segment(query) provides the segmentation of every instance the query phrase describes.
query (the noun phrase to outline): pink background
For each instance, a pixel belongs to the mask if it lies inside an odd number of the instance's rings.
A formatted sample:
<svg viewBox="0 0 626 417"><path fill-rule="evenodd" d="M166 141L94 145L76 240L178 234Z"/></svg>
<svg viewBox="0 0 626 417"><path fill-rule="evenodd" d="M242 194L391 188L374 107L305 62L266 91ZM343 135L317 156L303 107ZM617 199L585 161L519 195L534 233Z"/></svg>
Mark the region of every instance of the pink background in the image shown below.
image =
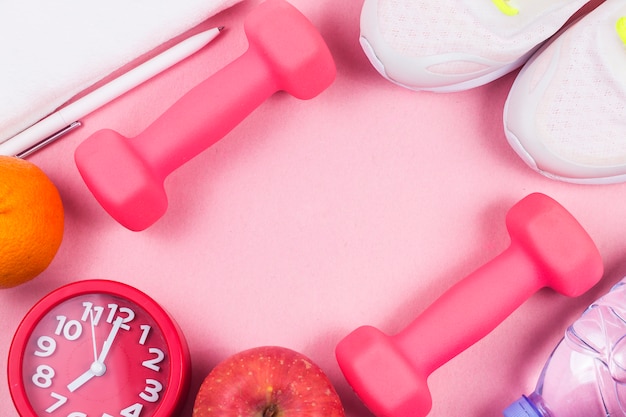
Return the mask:
<svg viewBox="0 0 626 417"><path fill-rule="evenodd" d="M503 135L501 113L514 73L485 86L461 93L441 94L407 91L386 81L370 66L358 43L361 2L291 0L319 28L336 60L338 75L334 85L312 101L300 101L283 93L274 95L226 137L172 174L166 182L170 206L165 216L144 232L129 232L108 216L85 188L73 161L73 149L93 132L106 126L129 136L137 135L183 93L244 52L247 44L242 29L243 18L259 2L248 0L211 19L205 26L225 25L228 29L206 49L84 119L84 127L30 158L50 176L60 190L66 209L66 234L58 255L45 273L29 283L0 293L0 369L5 369L11 338L21 318L38 299L63 284L83 279L104 278L130 283L159 301L177 319L189 342L193 363L193 382L184 416L190 416L193 399L201 382L215 364L237 351L260 345L280 345L300 351L318 363L332 379L350 417L369 415L345 382L334 358L334 345L359 325L371 324L392 335L405 326L445 290L507 247L509 241L503 216L513 204L531 192L545 192L569 209L587 229L604 256L606 273L601 283L580 299L569 299L545 289L535 294L490 335L434 372L428 380L434 402L430 417L499 415L510 402L533 389L542 365L566 327L592 301L625 275L626 185L582 186L551 181L530 170L509 147ZM4 417L16 417L5 381L0 384L0 406Z"/></svg>

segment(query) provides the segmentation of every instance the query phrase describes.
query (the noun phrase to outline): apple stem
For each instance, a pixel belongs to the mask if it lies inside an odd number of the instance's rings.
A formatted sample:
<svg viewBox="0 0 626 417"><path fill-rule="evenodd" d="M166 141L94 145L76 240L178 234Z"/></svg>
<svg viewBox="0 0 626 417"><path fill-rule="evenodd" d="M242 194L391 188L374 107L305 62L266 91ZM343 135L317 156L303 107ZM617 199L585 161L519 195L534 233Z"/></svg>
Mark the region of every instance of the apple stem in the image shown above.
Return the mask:
<svg viewBox="0 0 626 417"><path fill-rule="evenodd" d="M270 404L264 409L262 417L277 417L279 412L278 406L275 404Z"/></svg>

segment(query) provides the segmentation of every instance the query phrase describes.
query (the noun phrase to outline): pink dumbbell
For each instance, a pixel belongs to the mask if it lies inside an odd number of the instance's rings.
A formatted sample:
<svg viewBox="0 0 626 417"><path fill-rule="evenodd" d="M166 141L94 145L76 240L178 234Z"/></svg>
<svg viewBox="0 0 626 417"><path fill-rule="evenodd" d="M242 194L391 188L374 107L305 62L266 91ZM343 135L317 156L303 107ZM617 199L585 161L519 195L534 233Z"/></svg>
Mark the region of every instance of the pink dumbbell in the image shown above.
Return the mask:
<svg viewBox="0 0 626 417"><path fill-rule="evenodd" d="M369 409L378 417L423 417L430 411L432 403L426 380L432 372L489 333L529 297L542 287L547 286L567 296L579 296L596 284L603 274L603 263L598 250L589 236L571 214L549 197L536 193L526 197L511 208L506 217L506 223L512 243L505 251L449 289L406 328L396 335L389 336L370 326L360 327L341 340L336 349L336 356L341 369L352 388Z"/></svg>
<svg viewBox="0 0 626 417"><path fill-rule="evenodd" d="M250 47L243 55L195 87L172 106L140 135L129 139L110 129L98 131L82 143L75 152L75 161L83 179L97 200L111 216L127 228L137 231L149 227L165 213L168 204L163 182L170 173L224 136L275 92L283 90L300 99L311 99L326 89L335 80L336 70L333 59L324 40L309 20L285 0L267 0L259 5L246 19L244 26Z"/></svg>

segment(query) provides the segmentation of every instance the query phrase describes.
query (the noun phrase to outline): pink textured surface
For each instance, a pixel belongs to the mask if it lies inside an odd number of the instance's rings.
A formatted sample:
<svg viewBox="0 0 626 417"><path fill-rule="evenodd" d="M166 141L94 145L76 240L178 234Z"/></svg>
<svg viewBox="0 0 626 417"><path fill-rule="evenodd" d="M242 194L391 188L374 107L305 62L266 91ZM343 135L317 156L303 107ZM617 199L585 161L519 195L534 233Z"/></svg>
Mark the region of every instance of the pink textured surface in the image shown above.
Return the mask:
<svg viewBox="0 0 626 417"><path fill-rule="evenodd" d="M11 337L22 316L37 300L60 285L80 279L101 278L120 280L139 288L163 304L177 320L188 338L193 362L193 384L185 415L190 417L194 394L210 368L230 354L254 346L274 344L298 350L315 360L335 383L350 417L369 415L344 381L334 357L334 347L339 340L360 325L370 324L390 334L399 331L453 284L504 249L510 243L503 224L507 209L530 192L543 192L561 203L583 224L597 244L605 260L606 275L600 284L580 298L570 299L545 289L534 295L491 334L434 372L428 382L434 403L429 417L498 415L512 400L532 390L543 363L567 326L591 302L626 274L626 185L584 186L554 182L530 170L508 146L502 130L502 107L515 73L476 90L444 95L410 92L383 80L369 64L358 44L360 2L292 1L319 28L336 60L338 72L334 85L312 101L300 101L281 93L271 98L226 137L172 174L165 183L170 203L167 213L153 227L138 233L123 228L105 213L85 187L73 162L73 150L92 133L107 126L129 137L140 132L186 91L242 53L246 46L242 20L258 1L247 1L211 19L206 26L225 25L228 29L204 51L84 119L85 127L30 158L56 182L65 203L67 218L65 239L51 267L33 282L0 293L0 369L5 369ZM3 417L16 417L5 382L0 381L0 405Z"/></svg>

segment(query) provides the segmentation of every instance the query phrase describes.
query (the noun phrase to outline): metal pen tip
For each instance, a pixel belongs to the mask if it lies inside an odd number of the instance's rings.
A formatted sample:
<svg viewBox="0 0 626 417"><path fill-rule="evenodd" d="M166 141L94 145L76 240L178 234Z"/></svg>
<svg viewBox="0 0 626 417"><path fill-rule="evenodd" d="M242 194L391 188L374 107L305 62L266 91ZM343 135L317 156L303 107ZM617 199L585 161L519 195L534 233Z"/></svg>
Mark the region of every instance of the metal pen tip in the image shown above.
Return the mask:
<svg viewBox="0 0 626 417"><path fill-rule="evenodd" d="M72 131L82 126L82 122L76 121L66 127L55 133L47 137L41 141L15 155L17 157L23 159L39 150L49 144L66 135Z"/></svg>

